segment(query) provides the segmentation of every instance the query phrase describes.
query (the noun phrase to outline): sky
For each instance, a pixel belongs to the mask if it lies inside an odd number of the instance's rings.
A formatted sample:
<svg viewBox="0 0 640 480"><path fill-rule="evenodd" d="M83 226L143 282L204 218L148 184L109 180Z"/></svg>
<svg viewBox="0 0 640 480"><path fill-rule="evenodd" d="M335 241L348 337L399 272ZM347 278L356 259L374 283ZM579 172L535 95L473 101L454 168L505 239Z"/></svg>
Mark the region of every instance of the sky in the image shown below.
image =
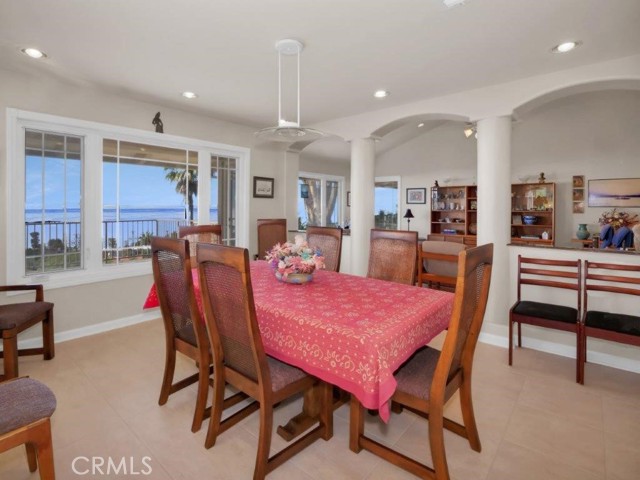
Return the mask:
<svg viewBox="0 0 640 480"><path fill-rule="evenodd" d="M144 165L121 164L120 197L121 208L163 208L184 206L183 197L175 192L175 184L165 179L166 172L163 167ZM66 208L79 208L81 196L81 172L79 160L45 158L45 190L44 201L48 209L57 209L65 207L65 160L66 162ZM27 156L26 171L26 209L42 209L42 157ZM105 163L103 169L103 199L106 207L114 207L116 203L116 163ZM218 189L217 180L213 179L211 187L212 208L217 208Z"/></svg>

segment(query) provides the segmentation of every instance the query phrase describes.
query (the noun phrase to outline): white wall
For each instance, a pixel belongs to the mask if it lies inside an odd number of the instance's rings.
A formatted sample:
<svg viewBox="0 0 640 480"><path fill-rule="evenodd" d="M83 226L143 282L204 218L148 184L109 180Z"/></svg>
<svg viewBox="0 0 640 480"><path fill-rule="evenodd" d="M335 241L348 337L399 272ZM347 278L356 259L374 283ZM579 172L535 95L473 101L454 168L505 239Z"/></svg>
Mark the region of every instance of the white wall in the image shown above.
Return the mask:
<svg viewBox="0 0 640 480"><path fill-rule="evenodd" d="M282 147L265 143L257 144L253 134L254 128L221 121L205 116L134 100L85 85L64 83L50 77L29 75L0 69L0 178L3 186L7 169L6 108L11 107L26 110L153 131L152 119L157 111L161 111L166 133L251 148L251 175L275 177L275 199L250 199L250 252L257 250L255 235L255 220L259 217L280 217L284 215L283 156ZM145 297L152 282L152 276L144 276L69 288L45 290L45 298L55 303L56 331L59 332L139 314ZM2 204L0 216L0 243L4 245L7 225L4 207L8 201L4 187L0 193ZM6 276L6 251L3 247L0 251L0 282L4 283ZM1 301L22 301L24 296L15 296Z"/></svg>
<svg viewBox="0 0 640 480"><path fill-rule="evenodd" d="M604 208L585 208L585 214L572 214L572 175L585 175L585 180L603 178L640 177L640 137L637 133L637 127L640 123L640 91L602 91L575 95L554 101L528 113L522 120L513 124L512 151L512 183L520 182L519 177L528 176L528 182L535 182L542 171L549 181L557 182L556 215L556 233L559 243L570 244L579 223L588 223L592 231L598 231L597 220ZM377 159L376 175L402 175L403 201L406 187L431 187L436 178L442 184L444 178L453 178L456 184L471 183L476 173L476 143L473 138L465 139L462 133L462 124L451 122L434 129L417 138L383 154ZM513 278L493 283L501 291L510 288L510 305L515 301L513 286L517 253L524 249L528 255L556 258L585 258L593 256L616 263L639 263L640 259L637 255L619 255L584 251L550 250L509 247L509 271ZM637 358L637 349L600 341L591 341L589 351L595 353L591 360L640 372L640 362L630 359ZM530 346L565 355L572 355L575 351L575 340L571 335L543 329L529 328L527 332ZM486 339L505 346L508 311L499 317L486 319L483 331ZM426 206L410 206L416 218L412 223L422 236L428 231L430 200ZM640 209L624 209L631 212L640 214Z"/></svg>
<svg viewBox="0 0 640 480"><path fill-rule="evenodd" d="M512 151L512 173L514 182L521 176L531 176L530 181L534 181L542 171L547 179L556 183L556 237L560 244L570 244L579 223L586 223L592 232L599 232L598 219L601 213L611 208L589 208L585 199L585 214L572 214L572 175L585 175L585 180L628 177L640 177L640 136L637 129L640 124L640 91L604 91L575 95L552 102L530 113L523 120L513 125ZM623 209L628 211L640 214L640 209Z"/></svg>
<svg viewBox="0 0 640 480"><path fill-rule="evenodd" d="M572 214L572 175L584 175L586 180L604 178L640 177L640 137L637 133L637 127L640 123L640 91L602 91L575 95L552 102L531 112L522 120L513 124L512 150L512 183L519 183L522 177L528 177L527 182L535 182L542 171L549 181L556 182L556 236L558 245L570 245L579 223L587 223L590 231L599 231L598 218L606 208L588 208L585 201L585 214ZM472 138L466 139L462 133L462 123L449 122L379 156L376 165L376 176L397 175L402 176L403 200L402 209L406 208L405 189L409 187L432 187L436 178L442 186L445 179L452 179L451 184L472 184L476 175L476 141ZM428 232L430 201L426 206L411 205L415 218L410 224L423 236ZM640 214L640 209L624 209L631 212Z"/></svg>
<svg viewBox="0 0 640 480"><path fill-rule="evenodd" d="M411 229L418 231L420 237L425 237L430 231L430 189L438 179L440 186L473 184L476 176L476 140L472 137L467 139L463 134L463 123L448 122L376 157L375 176L401 176L401 206L400 211L402 215L410 207L415 218L411 220ZM419 204L406 205L406 188L427 188L427 203L423 205Z"/></svg>

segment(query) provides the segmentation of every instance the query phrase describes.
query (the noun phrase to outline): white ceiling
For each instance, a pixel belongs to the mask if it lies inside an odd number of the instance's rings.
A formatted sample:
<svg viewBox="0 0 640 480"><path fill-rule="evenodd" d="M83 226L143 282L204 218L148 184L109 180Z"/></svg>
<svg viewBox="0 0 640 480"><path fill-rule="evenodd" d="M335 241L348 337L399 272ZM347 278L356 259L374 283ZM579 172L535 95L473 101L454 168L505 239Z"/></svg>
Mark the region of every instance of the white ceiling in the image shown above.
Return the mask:
<svg viewBox="0 0 640 480"><path fill-rule="evenodd" d="M95 84L132 97L258 127L274 126L277 118L277 56L273 45L281 38L297 38L307 45L302 54L302 125L306 125L435 96L640 53L640 0L468 0L466 5L448 9L438 0L58 0L0 0L0 67L34 71L74 81ZM584 46L567 55L550 54L550 47L569 38L583 40ZM19 53L19 49L29 46L40 48L50 56L39 63ZM380 87L392 91L390 98L375 100L371 93ZM179 94L188 89L201 95L197 100L187 101Z"/></svg>

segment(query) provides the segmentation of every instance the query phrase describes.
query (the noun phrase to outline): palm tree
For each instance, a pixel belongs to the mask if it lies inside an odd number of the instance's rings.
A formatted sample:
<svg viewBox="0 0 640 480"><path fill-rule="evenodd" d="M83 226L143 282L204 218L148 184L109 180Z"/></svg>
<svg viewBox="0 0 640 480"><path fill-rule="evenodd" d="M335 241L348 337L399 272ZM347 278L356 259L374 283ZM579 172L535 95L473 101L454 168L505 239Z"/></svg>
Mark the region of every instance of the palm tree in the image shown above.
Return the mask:
<svg viewBox="0 0 640 480"><path fill-rule="evenodd" d="M197 195L198 185L197 174L197 170L193 169L186 170L186 169L165 168L165 178L169 181L176 184L175 187L176 192L185 198L185 202L188 204L189 220L194 221L194 199Z"/></svg>

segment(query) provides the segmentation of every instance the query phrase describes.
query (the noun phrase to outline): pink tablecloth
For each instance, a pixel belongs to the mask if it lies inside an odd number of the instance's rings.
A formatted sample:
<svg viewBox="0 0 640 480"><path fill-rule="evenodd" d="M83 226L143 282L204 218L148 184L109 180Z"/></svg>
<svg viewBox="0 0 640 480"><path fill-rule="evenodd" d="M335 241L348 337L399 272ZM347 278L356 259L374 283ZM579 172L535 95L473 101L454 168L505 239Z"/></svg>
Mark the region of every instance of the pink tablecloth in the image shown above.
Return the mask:
<svg viewBox="0 0 640 480"><path fill-rule="evenodd" d="M389 417L389 400L396 388L393 372L419 348L427 343L448 326L454 296L450 293L326 271L316 271L313 282L303 285L292 285L278 282L266 262L260 261L251 263L251 275L258 320L266 352L271 356L300 368L355 395L366 408L379 409L382 419L387 421ZM157 306L157 297L154 305L149 297L144 307Z"/></svg>

